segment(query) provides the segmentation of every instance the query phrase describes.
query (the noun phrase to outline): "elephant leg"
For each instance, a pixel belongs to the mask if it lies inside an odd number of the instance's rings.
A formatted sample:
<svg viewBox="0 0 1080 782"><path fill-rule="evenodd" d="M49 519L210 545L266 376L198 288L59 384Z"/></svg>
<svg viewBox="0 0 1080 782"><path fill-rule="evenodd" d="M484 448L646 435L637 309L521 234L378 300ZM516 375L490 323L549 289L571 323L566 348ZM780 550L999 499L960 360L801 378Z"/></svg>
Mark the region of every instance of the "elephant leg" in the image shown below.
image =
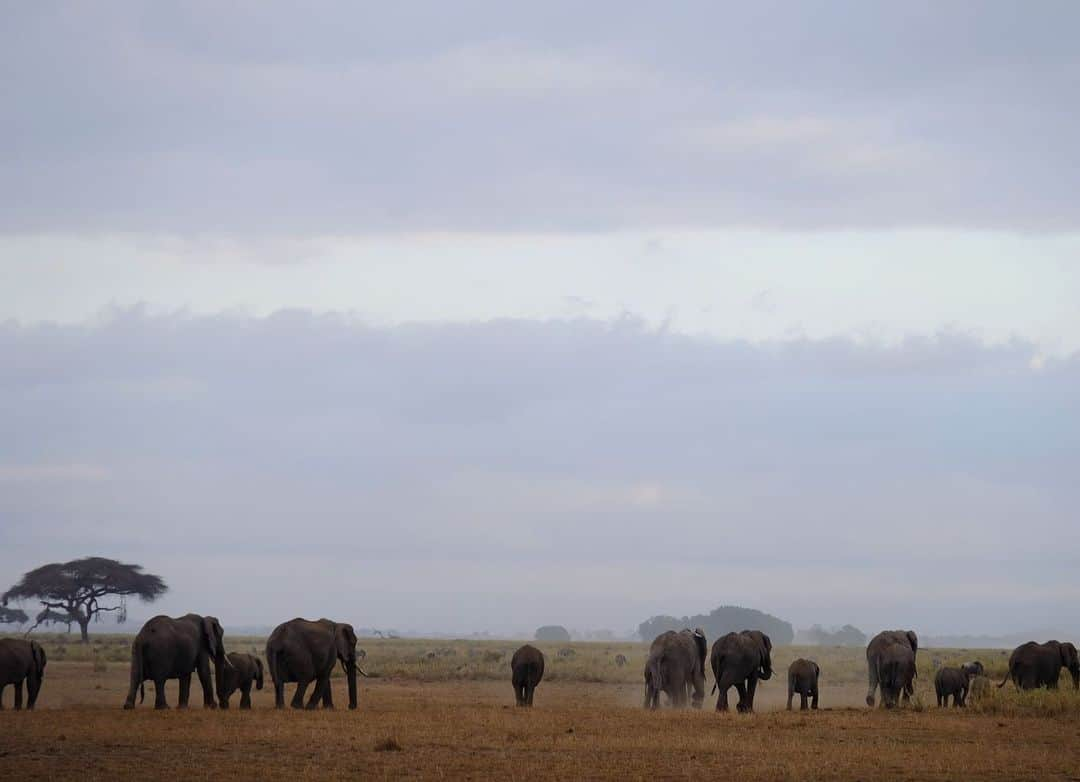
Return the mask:
<svg viewBox="0 0 1080 782"><path fill-rule="evenodd" d="M314 688L305 708L309 710L314 710L322 699L323 693L322 689L323 685L323 681L321 677L316 679Z"/></svg>
<svg viewBox="0 0 1080 782"><path fill-rule="evenodd" d="M533 707L533 700L535 689L535 685L530 683L526 687L526 707Z"/></svg>
<svg viewBox="0 0 1080 782"><path fill-rule="evenodd" d="M808 710L808 697L806 692L801 692L800 695L801 700L800 707L800 711L804 711Z"/></svg>
<svg viewBox="0 0 1080 782"><path fill-rule="evenodd" d="M753 710L754 702L758 678L752 676L747 683L747 689L746 712L752 712Z"/></svg>
<svg viewBox="0 0 1080 782"><path fill-rule="evenodd" d="M284 681L275 680L274 679L275 701L275 709L284 709Z"/></svg>
<svg viewBox="0 0 1080 782"><path fill-rule="evenodd" d="M160 679L154 679L155 697L155 702L154 709L159 710L168 709L169 707L166 701L165 694L165 678Z"/></svg>
<svg viewBox="0 0 1080 782"><path fill-rule="evenodd" d="M788 711L792 710L792 704L794 693L794 679L789 677L788 693L787 700L786 708Z"/></svg>
<svg viewBox="0 0 1080 782"><path fill-rule="evenodd" d="M0 711L4 710L3 701L3 695L6 685L4 684L0 684Z"/></svg>
<svg viewBox="0 0 1080 782"><path fill-rule="evenodd" d="M192 674L189 672L179 676L179 684L178 709L184 709L188 708L189 704L191 686Z"/></svg>
<svg viewBox="0 0 1080 782"><path fill-rule="evenodd" d="M872 708L875 704L875 693L878 687L878 673L876 667L872 661L868 665L868 689L866 697L866 705Z"/></svg>
<svg viewBox="0 0 1080 782"><path fill-rule="evenodd" d="M291 707L295 709L300 709L304 707L304 695L311 680L304 680L298 679L297 686L294 696L291 702Z"/></svg>
<svg viewBox="0 0 1080 782"><path fill-rule="evenodd" d="M19 681L14 683L15 694L14 699L14 709L17 711L21 710L23 706L23 681Z"/></svg>
<svg viewBox="0 0 1080 782"><path fill-rule="evenodd" d="M722 682L717 685L719 692L717 700L716 709L718 711L728 711L729 707L728 700L728 690L731 685L726 682Z"/></svg>
<svg viewBox="0 0 1080 782"><path fill-rule="evenodd" d="M811 710L818 710L818 690L816 686L811 693L812 698L811 705Z"/></svg>
<svg viewBox="0 0 1080 782"><path fill-rule="evenodd" d="M747 690L744 682L740 681L734 685L739 695L739 700L736 706L736 710L739 714L749 710L747 704Z"/></svg>
<svg viewBox="0 0 1080 782"><path fill-rule="evenodd" d="M204 708L215 709L217 705L215 698L215 692L211 673L209 660L205 658L199 661L197 667L197 672L200 684L202 688L204 701Z"/></svg>
<svg viewBox="0 0 1080 782"><path fill-rule="evenodd" d="M943 700L947 700L947 698L941 694L943 693L938 692L936 697L937 699L937 704L938 708L943 708Z"/></svg>
<svg viewBox="0 0 1080 782"><path fill-rule="evenodd" d="M333 709L334 707L332 692L332 680L328 674L323 685L322 702L323 708L328 709Z"/></svg>
<svg viewBox="0 0 1080 782"><path fill-rule="evenodd" d="M239 706L240 709L245 710L251 709L252 705L251 700L251 683L249 682L241 688L241 698Z"/></svg>
<svg viewBox="0 0 1080 782"><path fill-rule="evenodd" d="M28 697L27 706L28 711L34 709L41 685L41 680L36 673L27 678L27 693Z"/></svg>

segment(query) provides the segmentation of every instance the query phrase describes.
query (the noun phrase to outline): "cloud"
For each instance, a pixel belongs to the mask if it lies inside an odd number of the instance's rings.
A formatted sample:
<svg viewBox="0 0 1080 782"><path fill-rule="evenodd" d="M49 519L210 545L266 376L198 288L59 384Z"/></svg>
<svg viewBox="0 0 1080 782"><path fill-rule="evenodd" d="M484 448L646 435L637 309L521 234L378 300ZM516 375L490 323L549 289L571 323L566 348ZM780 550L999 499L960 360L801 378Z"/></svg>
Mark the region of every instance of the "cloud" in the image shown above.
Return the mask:
<svg viewBox="0 0 1080 782"><path fill-rule="evenodd" d="M3 130L0 229L10 233L128 232L262 236L447 230L484 232L753 227L772 229L935 227L1032 231L1076 231L1080 216L1067 170L1076 168L1079 113L1072 95L1080 56L1069 35L1080 11L1069 2L1043 4L1038 13L1017 15L1011 3L964 1L934 7L869 5L835 0L809 3L691 3L661 12L608 2L523 8L488 2L396 8L325 2L312 10L291 4L189 4L176 8L119 3L106 9L38 2L13 10L0 34L0 58L10 110Z"/></svg>
<svg viewBox="0 0 1080 782"><path fill-rule="evenodd" d="M693 338L651 329L631 318L372 326L347 317L285 310L267 318L154 316L132 309L80 327L0 325L0 410L0 441L4 442L0 569L11 576L49 559L95 553L131 559L165 575L172 588L165 611L212 610L236 624L271 623L299 613L348 615L358 624L435 629L528 629L559 614L568 624L629 627L656 612L690 613L730 601L760 606L800 623L853 621L869 628L912 617L930 629L983 630L1027 626L1029 616L1078 619L1073 600L1053 588L1075 565L1077 488L1071 468L1080 456L1080 367L1074 359L1047 359L1034 371L1035 346L1022 341L992 346L957 331L909 339L893 347L843 339L753 343ZM320 573L307 588L283 571ZM986 590L965 589L975 572Z"/></svg>

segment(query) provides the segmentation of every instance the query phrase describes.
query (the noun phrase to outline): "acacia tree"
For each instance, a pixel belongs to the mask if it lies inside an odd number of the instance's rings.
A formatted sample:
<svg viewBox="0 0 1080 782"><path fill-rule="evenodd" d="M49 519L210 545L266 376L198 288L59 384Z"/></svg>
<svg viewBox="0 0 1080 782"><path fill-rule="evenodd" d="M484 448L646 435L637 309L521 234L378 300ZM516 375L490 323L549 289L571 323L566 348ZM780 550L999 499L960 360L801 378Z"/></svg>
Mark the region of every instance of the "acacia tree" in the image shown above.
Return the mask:
<svg viewBox="0 0 1080 782"><path fill-rule="evenodd" d="M25 624L28 620L27 614L22 610L5 606L0 606L0 624Z"/></svg>
<svg viewBox="0 0 1080 782"><path fill-rule="evenodd" d="M10 600L37 600L43 607L31 630L43 623L79 624L82 643L88 643L88 627L91 621L98 621L102 613L117 612L117 622L126 621L126 597L135 596L146 602L152 601L167 591L167 586L159 576L142 572L142 566L122 563L112 559L97 557L90 557L62 563L47 564L24 574L21 580L7 591L0 600L6 606ZM102 605L99 600L116 596L121 601L115 605Z"/></svg>

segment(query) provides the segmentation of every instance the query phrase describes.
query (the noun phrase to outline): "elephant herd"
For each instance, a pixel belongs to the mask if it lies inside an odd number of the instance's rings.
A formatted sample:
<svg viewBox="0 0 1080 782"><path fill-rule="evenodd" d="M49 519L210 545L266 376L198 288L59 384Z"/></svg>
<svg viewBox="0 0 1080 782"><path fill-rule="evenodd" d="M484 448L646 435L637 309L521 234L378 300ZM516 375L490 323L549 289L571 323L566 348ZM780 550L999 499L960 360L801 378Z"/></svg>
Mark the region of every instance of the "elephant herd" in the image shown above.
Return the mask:
<svg viewBox="0 0 1080 782"><path fill-rule="evenodd" d="M143 700L146 680L155 683L154 708L166 710L165 681L179 680L178 707L187 708L193 673L199 677L205 708L228 708L231 695L241 692L240 709L251 708L251 687L262 690L265 672L269 672L274 688L276 709L285 707L285 684L296 683L292 708L334 708L330 676L339 663L347 679L349 709L357 709L357 676L368 676L358 665L357 637L350 623L296 618L278 625L266 640L265 664L255 655L225 652L222 626L215 617L190 614L176 618L158 616L146 621L132 643L129 691L123 708L130 709ZM734 686L738 694L737 712L752 712L757 683L772 678L772 642L764 632L750 630L728 633L715 641L710 651L701 628L662 632L651 644L644 671L646 709L657 709L663 692L672 706L701 708L705 695L706 656L713 675L717 710L728 710L728 691ZM913 631L897 630L878 633L866 647L869 685L865 703L874 707L876 691L880 688L882 704L889 709L910 699L914 691L918 638ZM1062 668L1070 672L1074 689L1080 689L1080 658L1072 642L1025 643L1013 650L1001 688L1011 679L1018 689L1057 688ZM0 710L6 685L15 685L15 709L22 709L24 683L28 694L26 707L33 709L42 685L46 663L45 650L35 641L0 639ZM939 706L964 706L969 693L988 685L981 662L972 662L957 668L943 667L937 671L934 684ZM510 661L516 704L532 707L536 688L544 676L544 654L528 643L517 650ZM798 693L802 709L818 709L820 669L815 661L796 659L788 669L788 710ZM305 693L314 686L305 704Z"/></svg>
<svg viewBox="0 0 1080 782"><path fill-rule="evenodd" d="M145 623L133 642L129 690L123 708L134 709L137 692L142 702L146 681L153 681L155 689L154 709L166 709L165 682L171 678L179 681L178 707L188 707L192 674L198 675L206 708L228 708L230 698L237 690L241 692L240 709L251 708L251 687L262 690L265 672L262 660L253 655L242 653L225 653L221 625L215 617L189 614L178 618L157 616ZM357 674L368 676L357 664L357 637L351 625L323 619L313 621L297 618L277 626L268 638L265 651L266 665L274 686L276 708L284 708L284 687L288 682L298 685L290 704L295 708L333 707L330 677L336 665L340 664L347 678L350 710L357 708ZM305 705L304 694L314 682L314 688ZM214 669L213 683L210 672L211 661Z"/></svg>

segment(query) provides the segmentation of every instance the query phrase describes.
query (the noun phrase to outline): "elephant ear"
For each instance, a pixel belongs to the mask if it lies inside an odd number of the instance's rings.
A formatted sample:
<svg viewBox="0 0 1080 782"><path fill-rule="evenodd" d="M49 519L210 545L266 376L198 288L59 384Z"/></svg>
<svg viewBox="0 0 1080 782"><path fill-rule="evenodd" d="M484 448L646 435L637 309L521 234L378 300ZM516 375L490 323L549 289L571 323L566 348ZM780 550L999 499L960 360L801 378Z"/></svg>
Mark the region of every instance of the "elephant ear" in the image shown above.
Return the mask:
<svg viewBox="0 0 1080 782"><path fill-rule="evenodd" d="M355 647L357 642L357 638L351 625L343 623L334 625L334 630L335 640L338 656L343 663L347 660L355 658Z"/></svg>
<svg viewBox="0 0 1080 782"><path fill-rule="evenodd" d="M816 677L820 677L820 669L819 665L815 662L811 662L814 667Z"/></svg>
<svg viewBox="0 0 1080 782"><path fill-rule="evenodd" d="M43 647L35 641L31 641L31 650L34 661L38 677L40 678L43 674L47 661L45 651Z"/></svg>
<svg viewBox="0 0 1080 782"><path fill-rule="evenodd" d="M917 636L915 632L910 630L905 632L912 650L913 654L917 654L918 648L918 640Z"/></svg>
<svg viewBox="0 0 1080 782"><path fill-rule="evenodd" d="M1068 668L1074 666L1077 659L1077 648L1070 642L1060 643L1060 653L1062 664Z"/></svg>
<svg viewBox="0 0 1080 782"><path fill-rule="evenodd" d="M703 676L705 669L705 662L708 651L707 641L703 630L699 627L694 630L693 635L694 641L698 651L699 662Z"/></svg>
<svg viewBox="0 0 1080 782"><path fill-rule="evenodd" d="M224 650L222 642L223 632L217 618L210 616L204 616L201 622L202 632L211 656L215 660L224 655Z"/></svg>

